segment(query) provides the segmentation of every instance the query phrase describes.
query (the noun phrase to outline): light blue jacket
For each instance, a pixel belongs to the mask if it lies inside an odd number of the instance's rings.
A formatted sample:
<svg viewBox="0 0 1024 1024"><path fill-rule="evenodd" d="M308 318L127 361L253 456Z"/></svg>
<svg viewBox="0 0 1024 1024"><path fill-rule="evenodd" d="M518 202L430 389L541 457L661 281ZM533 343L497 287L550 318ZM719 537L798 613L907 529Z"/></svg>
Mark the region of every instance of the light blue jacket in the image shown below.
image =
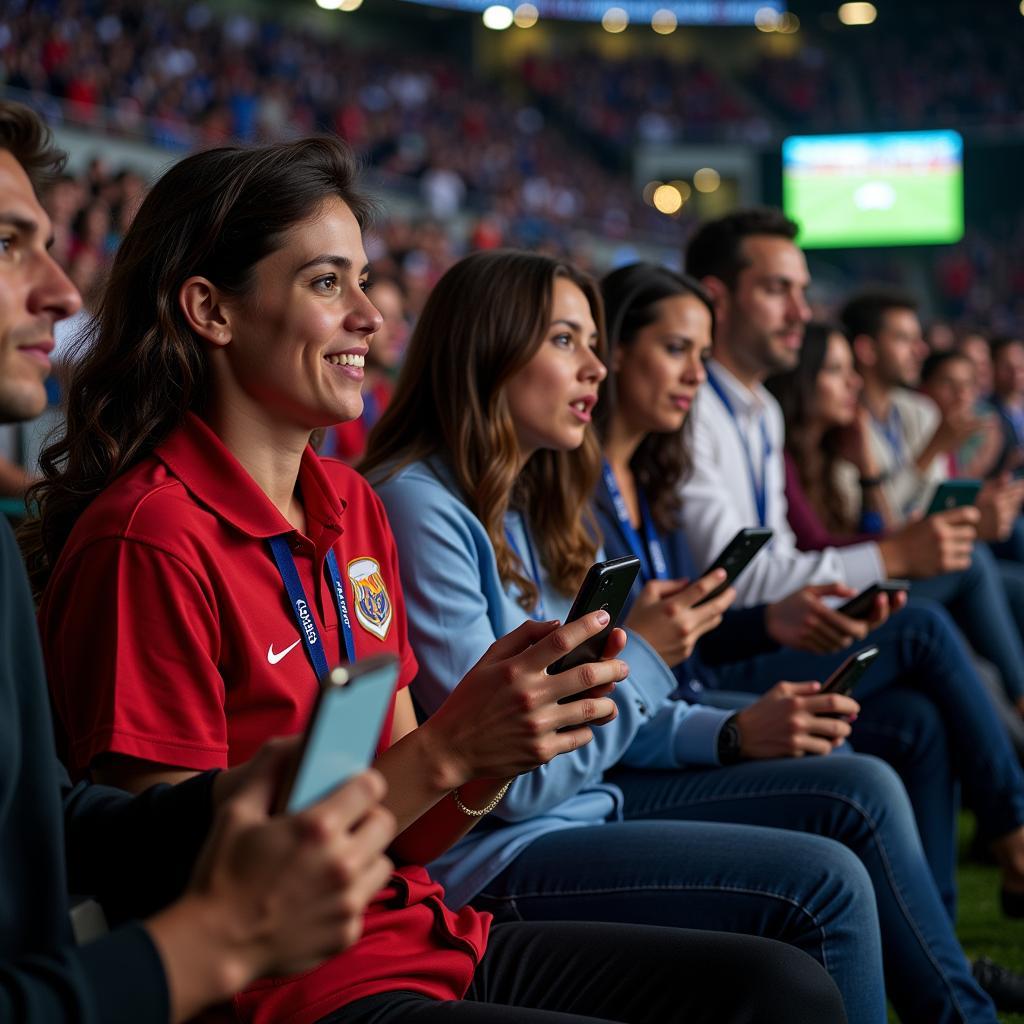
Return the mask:
<svg viewBox="0 0 1024 1024"><path fill-rule="evenodd" d="M619 684L614 695L619 717L596 730L593 742L516 779L499 807L486 821L430 866L431 874L445 885L450 905L457 908L474 897L530 843L546 832L622 819L622 793L602 778L615 765L656 769L715 764L718 732L732 712L668 699L678 683L664 662L644 640L631 633L623 657L630 667L630 676ZM384 504L396 539L411 641L421 668L411 690L423 712L433 713L493 642L529 618L499 578L494 551L483 525L463 501L447 468L439 461L412 464L376 488ZM545 619L564 618L572 601L550 586L542 566L538 566ZM524 523L517 513L508 513L507 526L519 552L527 551Z"/></svg>

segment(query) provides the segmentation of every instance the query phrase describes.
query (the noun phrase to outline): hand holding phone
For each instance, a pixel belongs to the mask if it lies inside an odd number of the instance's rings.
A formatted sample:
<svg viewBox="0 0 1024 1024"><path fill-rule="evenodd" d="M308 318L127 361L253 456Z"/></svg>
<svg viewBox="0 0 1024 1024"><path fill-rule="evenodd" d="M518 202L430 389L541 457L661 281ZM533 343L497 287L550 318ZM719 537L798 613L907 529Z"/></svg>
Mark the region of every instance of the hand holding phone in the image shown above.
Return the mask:
<svg viewBox="0 0 1024 1024"><path fill-rule="evenodd" d="M705 576L718 569L724 570L725 577L721 584L704 597L695 607L714 599L731 586L762 548L766 545L773 535L773 531L765 528L742 528L726 546L704 574Z"/></svg>
<svg viewBox="0 0 1024 1024"><path fill-rule="evenodd" d="M316 803L351 777L369 767L376 751L385 717L393 699L399 668L398 659L392 655L380 655L354 664L336 667L323 679L293 771L282 787L277 803L278 810L293 814Z"/></svg>
<svg viewBox="0 0 1024 1024"><path fill-rule="evenodd" d="M982 485L980 480L961 479L946 481L938 485L926 513L926 517L939 512L975 504L977 497Z"/></svg>
<svg viewBox="0 0 1024 1024"><path fill-rule="evenodd" d="M652 580L645 585L631 608L626 625L650 644L671 669L689 657L700 638L718 626L724 613L735 598L734 592L723 590L726 574L725 569L715 569L691 583L686 580ZM719 592L717 597L709 598L711 591Z"/></svg>
<svg viewBox="0 0 1024 1024"><path fill-rule="evenodd" d="M911 581L904 579L889 579L876 582L838 608L840 613L854 619L863 620L868 620L873 612L877 598L881 595L894 595L908 592L911 586Z"/></svg>
<svg viewBox="0 0 1024 1024"><path fill-rule="evenodd" d="M600 661L604 656L605 649L612 631L617 625L640 568L640 560L633 556L625 556L592 565L581 585L566 618L566 623L572 622L592 612L603 610L609 613L609 621L606 628L560 658L548 668L549 674L557 674L587 663Z"/></svg>
<svg viewBox="0 0 1024 1024"><path fill-rule="evenodd" d="M844 696L849 696L866 671L877 658L880 652L878 646L869 646L849 656L842 664L822 685L821 694L838 694ZM834 713L828 713L825 717L841 718L845 716Z"/></svg>

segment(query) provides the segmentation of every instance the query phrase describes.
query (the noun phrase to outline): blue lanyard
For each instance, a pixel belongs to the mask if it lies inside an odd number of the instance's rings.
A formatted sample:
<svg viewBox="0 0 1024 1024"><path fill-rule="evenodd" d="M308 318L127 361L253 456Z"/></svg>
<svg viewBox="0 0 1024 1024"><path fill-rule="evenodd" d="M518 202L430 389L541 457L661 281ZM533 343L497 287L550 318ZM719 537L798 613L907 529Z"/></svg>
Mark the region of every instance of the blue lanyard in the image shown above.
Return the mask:
<svg viewBox="0 0 1024 1024"><path fill-rule="evenodd" d="M655 528L646 497L639 489L637 494L644 537L643 541L633 526L626 505L614 474L608 462L603 460L603 480L612 502L619 523L620 529L632 552L640 559L642 577L645 582L654 579L663 580L669 578L667 562L662 545Z"/></svg>
<svg viewBox="0 0 1024 1024"><path fill-rule="evenodd" d="M522 564L527 573L536 586L538 595L536 610L536 614L531 616L541 621L546 619L544 603L536 558L526 523L521 519L523 526L523 533L526 544L526 552L528 559L524 557L517 544L513 534L506 524L505 530L507 542Z"/></svg>
<svg viewBox="0 0 1024 1024"><path fill-rule="evenodd" d="M304 591L286 534L270 538L271 550L280 573L305 647L318 677L322 679L328 674L330 668L320 635ZM339 628L343 637L347 660L350 664L356 661L354 638L347 600L334 551L329 549L326 558L326 570L331 583L338 614Z"/></svg>
<svg viewBox="0 0 1024 1024"><path fill-rule="evenodd" d="M887 420L883 423L872 415L872 419L885 438L893 458L894 468L899 468L904 462L904 436L901 417L897 406L891 405Z"/></svg>
<svg viewBox="0 0 1024 1024"><path fill-rule="evenodd" d="M767 471L772 452L771 444L763 413L760 420L763 447L760 476L756 472L752 453L746 437L741 429L732 404L723 387L709 368L707 374L709 384L723 404L732 420L745 455L758 518L759 525L764 528L767 524Z"/></svg>

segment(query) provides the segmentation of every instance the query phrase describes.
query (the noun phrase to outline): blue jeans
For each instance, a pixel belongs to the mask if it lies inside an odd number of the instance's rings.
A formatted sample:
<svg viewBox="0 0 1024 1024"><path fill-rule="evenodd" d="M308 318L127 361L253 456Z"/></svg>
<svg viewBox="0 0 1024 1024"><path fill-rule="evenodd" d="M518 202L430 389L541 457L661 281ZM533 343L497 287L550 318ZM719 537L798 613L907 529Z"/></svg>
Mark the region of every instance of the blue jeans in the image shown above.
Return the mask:
<svg viewBox="0 0 1024 1024"><path fill-rule="evenodd" d="M656 772L618 770L608 778L624 790L626 822L568 829L539 838L490 884L474 903L505 918L627 921L745 932L781 939L810 953L827 968L841 991L851 1024L880 1024L886 1017L877 938L880 920L885 972L890 997L905 1024L996 1020L993 1006L971 977L927 866L905 791L893 770L873 757L849 756L752 762L726 768Z"/></svg>
<svg viewBox="0 0 1024 1024"><path fill-rule="evenodd" d="M911 594L916 597L937 601L949 610L970 644L978 654L995 665L1001 675L1008 694L1015 700L1024 694L1024 582L1016 614L1009 601L996 559L985 544L977 544L974 549L971 566L966 570L914 581Z"/></svg>
<svg viewBox="0 0 1024 1024"><path fill-rule="evenodd" d="M902 776L912 803L926 854L947 907L953 911L955 886L955 815L958 804L954 780L961 782L984 835L993 840L1024 824L1024 773L951 618L942 607L916 598L868 638L880 648L880 655L853 693L863 707L850 739L856 748L890 761ZM723 689L762 693L781 680L825 679L848 654L820 655L784 650L715 668L713 683Z"/></svg>

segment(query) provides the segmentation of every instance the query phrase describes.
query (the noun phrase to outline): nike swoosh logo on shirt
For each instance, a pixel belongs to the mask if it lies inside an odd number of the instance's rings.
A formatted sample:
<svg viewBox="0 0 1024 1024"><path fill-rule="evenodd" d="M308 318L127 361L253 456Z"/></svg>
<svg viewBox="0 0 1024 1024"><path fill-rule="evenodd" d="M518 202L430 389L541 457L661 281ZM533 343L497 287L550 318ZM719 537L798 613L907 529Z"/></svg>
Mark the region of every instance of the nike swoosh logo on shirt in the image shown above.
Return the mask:
<svg viewBox="0 0 1024 1024"><path fill-rule="evenodd" d="M279 653L275 653L273 643L269 646L267 654L267 660L271 665L275 665L280 661L292 650L300 643L300 638Z"/></svg>

